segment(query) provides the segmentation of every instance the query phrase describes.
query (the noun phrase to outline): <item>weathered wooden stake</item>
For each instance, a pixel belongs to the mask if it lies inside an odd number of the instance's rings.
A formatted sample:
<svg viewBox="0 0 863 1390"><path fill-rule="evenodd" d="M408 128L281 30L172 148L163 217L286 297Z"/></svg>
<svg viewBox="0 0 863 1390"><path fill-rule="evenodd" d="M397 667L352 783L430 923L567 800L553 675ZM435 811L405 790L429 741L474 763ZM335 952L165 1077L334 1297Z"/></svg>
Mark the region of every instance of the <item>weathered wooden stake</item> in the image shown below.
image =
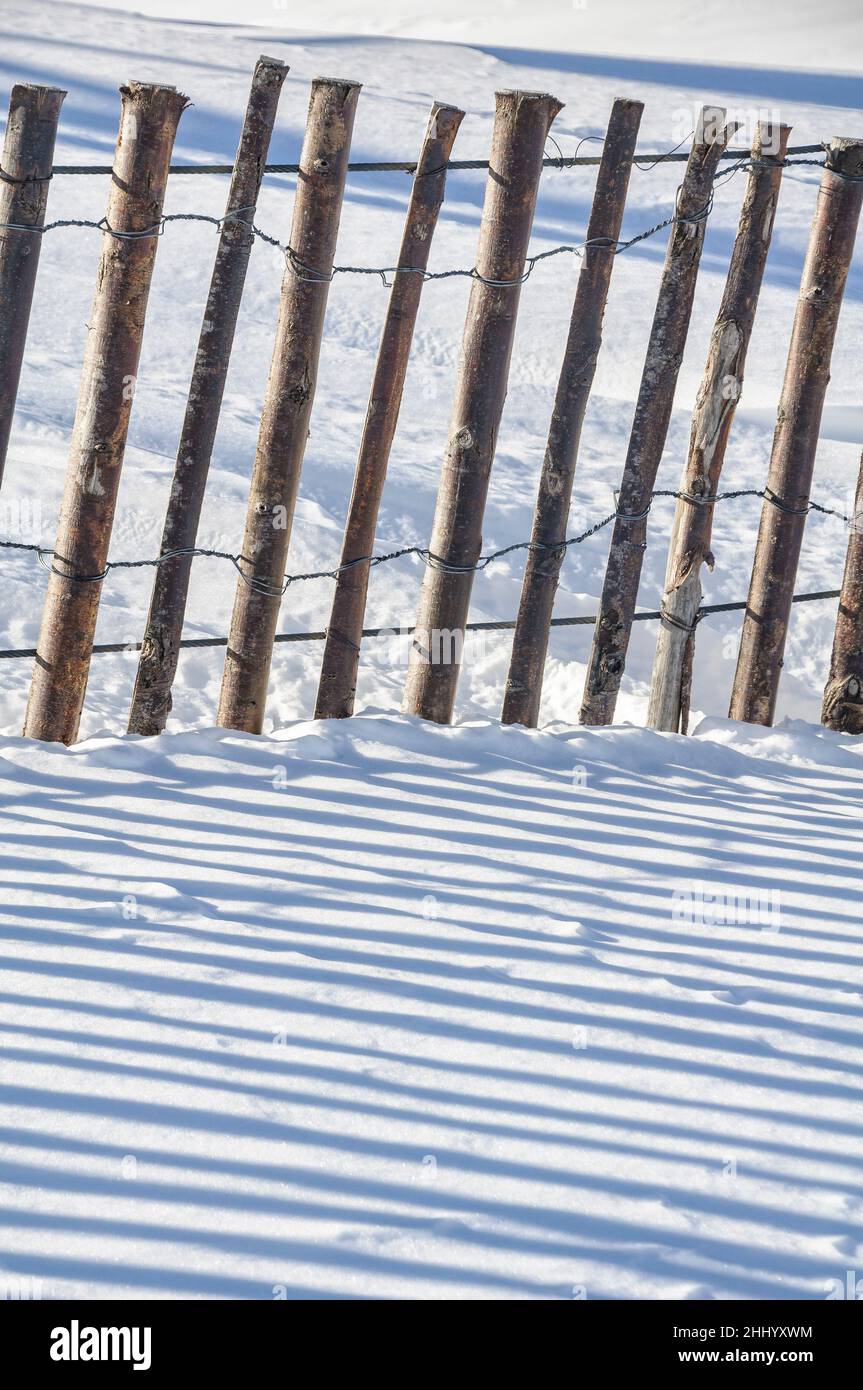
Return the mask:
<svg viewBox="0 0 863 1390"><path fill-rule="evenodd" d="M598 725L611 723L623 672L637 596L647 532L646 517L668 429L678 374L684 353L713 184L720 157L737 128L736 123L722 127L725 112L717 108L704 108L677 198L676 221L671 229L618 499L618 517L615 522L588 667L580 722Z"/></svg>
<svg viewBox="0 0 863 1390"><path fill-rule="evenodd" d="M863 141L839 138L829 142L803 274L780 402L729 713L729 718L768 725L773 719L814 466L820 423L837 323L863 201Z"/></svg>
<svg viewBox="0 0 863 1390"><path fill-rule="evenodd" d="M358 562L371 554L390 451L397 423L410 351L423 285L422 271L427 267L433 235L444 194L446 167L464 113L455 107L434 103L414 179L397 265L411 269L394 275L361 442L341 554L340 565L353 565L338 576L325 645L315 711L315 718L343 718L353 713L370 566Z"/></svg>
<svg viewBox="0 0 863 1390"><path fill-rule="evenodd" d="M706 364L693 415L688 456L679 490L686 495L678 500L669 549L660 627L654 663L647 726L661 730L686 732L681 720L681 691L685 667L692 662L696 616L702 600L701 567L705 563L712 569L714 560L710 547L714 505L703 500L716 495L736 405L742 391L745 362L772 233L790 127L763 123L757 128L752 149L752 162L723 297L710 341Z"/></svg>
<svg viewBox="0 0 863 1390"><path fill-rule="evenodd" d="M71 743L76 737L85 694L104 569L106 563L124 453L169 164L179 119L188 100L173 88L132 82L121 90L121 119L106 220L110 231L105 234L88 336L66 482L24 730L26 736Z"/></svg>
<svg viewBox="0 0 863 1390"><path fill-rule="evenodd" d="M258 734L262 730L273 644L280 606L292 522L313 403L326 304L333 263L359 84L318 78L313 82L293 215L289 256L283 281L276 339L261 421L242 548L241 575L237 587L221 691L218 724Z"/></svg>
<svg viewBox="0 0 863 1390"><path fill-rule="evenodd" d="M563 105L545 93L498 92L490 162L476 264L478 276L472 286L462 344L461 361L448 442L445 453L430 546L433 562L425 572L410 659L403 706L405 712L446 724L452 716L475 565L480 555L482 521L506 387L519 301L546 139L551 124Z"/></svg>
<svg viewBox="0 0 863 1390"><path fill-rule="evenodd" d="M539 487L531 538L532 544L543 549L528 551L501 722L537 726L552 612L565 549L547 549L565 539L580 437L601 343L603 318L614 264L643 104L637 101L617 100L612 107L587 232L587 243L577 284L567 343L558 384Z"/></svg>
<svg viewBox="0 0 863 1390"><path fill-rule="evenodd" d="M59 114L66 92L58 88L16 84L12 87L0 172L0 483L5 465L42 240L41 232L25 230L44 226Z"/></svg>
<svg viewBox="0 0 863 1390"><path fill-rule="evenodd" d="M822 724L841 733L863 734L863 456L861 458L855 498L833 644L829 676L825 689L822 708Z"/></svg>
<svg viewBox="0 0 863 1390"><path fill-rule="evenodd" d="M175 553L195 547L205 490L253 239L249 228L253 222L280 94L289 67L275 59L261 56L256 65L235 163L199 340L159 554L169 556L156 571L131 708L128 731L145 735L159 734L165 727L172 704L171 690L177 667L193 556Z"/></svg>

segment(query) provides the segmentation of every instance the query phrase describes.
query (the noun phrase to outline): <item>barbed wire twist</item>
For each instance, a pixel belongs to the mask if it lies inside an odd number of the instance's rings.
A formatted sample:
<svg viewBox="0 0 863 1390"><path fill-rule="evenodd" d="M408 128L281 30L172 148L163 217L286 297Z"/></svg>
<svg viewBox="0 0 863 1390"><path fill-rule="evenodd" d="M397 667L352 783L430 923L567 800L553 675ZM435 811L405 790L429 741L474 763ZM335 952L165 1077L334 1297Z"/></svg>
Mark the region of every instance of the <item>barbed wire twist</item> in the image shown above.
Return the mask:
<svg viewBox="0 0 863 1390"><path fill-rule="evenodd" d="M827 159L789 158L784 159L740 157L728 168L719 168L713 179L713 186L704 207L684 217L676 212L677 198L675 194L675 212L628 239L621 240L599 237L572 244L563 244L527 257L523 274L511 280L499 280L483 276L476 266L435 271L411 266L384 266L334 265L328 272L304 263L290 245L260 228L244 215L255 212L254 205L235 209L221 217L200 213L181 213L163 214L158 222L147 228L131 231L112 228L104 217L97 221L86 219L59 219L40 226L0 221L0 229L43 236L55 230L75 227L95 229L118 240L136 240L163 236L167 224L177 222L201 222L221 231L228 222L237 221L246 227L253 238L278 249L283 255L289 269L299 279L317 283L329 283L339 274L379 277L384 288L392 288L392 277L401 274L419 274L425 282L461 278L477 280L494 288L519 287L528 280L537 264L562 254L570 254L580 258L589 250L611 249L614 255L621 254L671 226L702 224L713 210L715 187L743 170L761 166L782 167L797 165L824 168L829 166ZM853 182L861 179L832 170L839 177ZM651 168L669 158L670 154L656 158Z"/></svg>
<svg viewBox="0 0 863 1390"><path fill-rule="evenodd" d="M793 508L766 487L762 489L737 489L701 497L682 490L654 489L645 509L636 514L621 512L615 490L615 509L580 533L554 542L524 541L516 542L479 557L473 565L454 564L435 554L426 547L409 545L385 553L362 556L333 568L297 574L286 574L280 586L271 585L247 572L244 566L251 567L251 562L241 554L204 547L177 548L166 551L155 558L109 561L100 573L90 575L70 573L56 565L67 563L52 550L33 542L0 540L0 550L15 550L36 555L42 566L60 577L76 583L101 583L112 570L158 567L180 557L201 557L222 559L231 563L248 586L255 592L281 598L294 583L326 579L335 581L344 573L365 564L370 569L405 557L416 556L429 567L449 574L479 573L507 556L523 550L536 553L555 554L585 542L614 522L629 524L646 519L656 499L677 499L696 506L706 506L743 498L759 498L787 513L802 515L812 511L837 518L848 526L853 519L834 508L809 500L804 508Z"/></svg>

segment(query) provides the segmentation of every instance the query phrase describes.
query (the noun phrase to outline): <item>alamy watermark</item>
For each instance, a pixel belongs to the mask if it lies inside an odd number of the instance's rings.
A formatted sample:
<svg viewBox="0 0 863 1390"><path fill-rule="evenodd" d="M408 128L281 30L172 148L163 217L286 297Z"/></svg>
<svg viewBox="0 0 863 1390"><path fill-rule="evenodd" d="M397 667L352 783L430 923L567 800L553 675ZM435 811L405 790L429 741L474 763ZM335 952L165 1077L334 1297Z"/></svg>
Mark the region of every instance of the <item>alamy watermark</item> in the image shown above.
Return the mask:
<svg viewBox="0 0 863 1390"><path fill-rule="evenodd" d="M41 544L44 536L42 507L40 498L0 499L0 535L25 544Z"/></svg>
<svg viewBox="0 0 863 1390"><path fill-rule="evenodd" d="M760 148L763 156L777 156L780 152L780 131L781 117L778 108L752 107L735 107L731 108L703 107L698 103L675 108L672 113L672 140L681 145L692 135L696 144L714 143L726 125L738 125L736 139L751 145L759 126L769 126L765 141Z"/></svg>
<svg viewBox="0 0 863 1390"><path fill-rule="evenodd" d="M781 924L780 890L755 888L737 885L713 885L697 884L691 887L675 889L672 895L672 920L677 923L702 926L756 926L765 930L779 931Z"/></svg>

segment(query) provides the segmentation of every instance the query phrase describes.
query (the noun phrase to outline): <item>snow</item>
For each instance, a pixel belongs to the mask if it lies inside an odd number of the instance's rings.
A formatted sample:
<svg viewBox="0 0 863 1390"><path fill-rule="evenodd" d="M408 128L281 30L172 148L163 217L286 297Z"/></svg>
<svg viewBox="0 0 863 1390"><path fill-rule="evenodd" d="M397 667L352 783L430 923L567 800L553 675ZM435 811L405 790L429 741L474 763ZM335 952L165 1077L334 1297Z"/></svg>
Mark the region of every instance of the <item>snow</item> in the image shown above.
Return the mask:
<svg viewBox="0 0 863 1390"><path fill-rule="evenodd" d="M652 733L643 724L656 625L637 625L614 729L575 728L591 628L554 629L539 732L499 727L508 635L479 633L468 642L454 728L427 727L399 715L407 641L386 636L363 645L357 719L341 725L310 723L321 644L277 645L264 737L213 730L223 651L184 653L168 733L153 741L124 736L136 655L94 658L80 743L68 750L20 739L30 663L3 660L0 717L3 924L1 1284L34 1281L46 1297L825 1298L862 1260L860 1164L860 744L817 726L836 606L817 602L795 608L775 730L725 720L740 616L714 617L699 626L690 739ZM364 6L137 0L138 14L43 0L3 0L2 78L66 85L58 163L110 162L123 79L172 82L195 101L179 126L177 162L231 162L254 59L264 51L291 63L270 159L296 160L312 75L337 72L362 81L353 158L415 158L432 98L466 109L454 157L487 157L496 88L546 88L567 103L552 131L564 154L603 131L614 96L644 100L640 149L666 150L688 134L701 101L723 101L747 127L766 116L792 123L794 145L861 131L861 11L851 3L799 4L661 5L457 4ZM85 228L46 235L0 511L2 536L53 543L101 238ZM214 248L212 228L180 222L160 242L111 559L156 555ZM336 276L288 566L295 573L336 564L386 295L377 281ZM526 539L579 263L564 255L541 263L525 286L483 537L486 551ZM377 538L380 551L428 541L469 285L451 279L426 285ZM608 514L620 474L665 245L660 235L618 258L575 485L570 534ZM788 169L723 486L762 486L818 176ZM199 542L237 550L274 332L281 257L262 243L253 252ZM848 280L819 448L814 497L848 511L863 437L858 387L863 285L859 255ZM675 487L742 197L742 175L718 186L659 487ZM349 178L337 261L390 265L398 247L409 182L400 174ZM706 603L745 598L759 508L750 499L718 508ZM584 236L593 171L545 171L530 248L536 253ZM35 645L46 577L31 556L3 554L0 648ZM450 174L430 268L474 263L483 174ZM97 641L138 641L149 601L150 571L115 571L104 585ZM368 624L402 630L414 621L422 569L405 559L372 571ZM186 636L226 633L236 575L223 561L199 560L193 573ZM555 614L594 613L608 546L608 531L569 551ZM847 534L841 521L810 517L797 589L838 588ZM624 238L669 215L681 166L633 172ZM523 569L517 553L476 578L472 619L514 617ZM102 217L107 178L55 178L48 217ZM291 586L280 617L283 632L324 628L333 585L318 581ZM172 179L166 211L222 214L225 178ZM639 603L655 609L662 586L671 503L655 505ZM285 238L294 181L267 178L257 222Z"/></svg>
<svg viewBox="0 0 863 1390"><path fill-rule="evenodd" d="M3 1277L43 1280L43 1297L820 1298L862 1257L859 878L863 768L859 742L793 722L765 732L709 720L689 739L634 729L525 731L480 721L447 730L398 716L362 715L349 724L296 723L265 738L210 730L145 740L101 735L68 750L11 737L0 742L4 843L8 857L3 996ZM741 893L758 906L734 920Z"/></svg>

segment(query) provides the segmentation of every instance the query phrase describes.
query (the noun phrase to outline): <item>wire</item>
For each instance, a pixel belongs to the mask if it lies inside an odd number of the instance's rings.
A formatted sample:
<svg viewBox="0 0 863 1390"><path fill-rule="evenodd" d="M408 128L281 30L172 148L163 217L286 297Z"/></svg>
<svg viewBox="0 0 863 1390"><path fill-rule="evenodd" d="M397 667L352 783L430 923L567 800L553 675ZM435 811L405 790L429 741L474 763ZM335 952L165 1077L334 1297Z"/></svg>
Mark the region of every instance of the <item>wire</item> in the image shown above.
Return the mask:
<svg viewBox="0 0 863 1390"><path fill-rule="evenodd" d="M53 551L36 543L0 540L0 548L35 554L41 564L60 577L76 583L101 583L112 570L157 567L181 557L203 557L225 559L236 568L241 578L253 591L274 597L282 597L292 584L321 579L337 580L342 574L362 565L372 568L407 556L417 556L431 568L450 574L479 573L503 558L522 550L553 554L583 543L615 521L629 524L646 518L656 498L678 499L695 506L712 506L720 502L748 498L759 498L783 511L802 516L811 511L837 518L847 525L852 519L835 509L809 500L805 509L790 508L768 488L760 489L739 489L702 497L681 490L657 489L651 493L647 506L640 513L630 514L620 511L617 491L614 492L615 509L580 533L556 542L525 541L514 543L479 557L473 565L450 563L423 546L408 545L386 553L362 556L333 568L284 576L281 586L271 585L247 574L242 566L251 564L243 555L210 548L194 547L171 549L152 559L107 561L102 571L92 574L67 573L46 561L51 557L62 565L67 563Z"/></svg>
<svg viewBox="0 0 863 1390"><path fill-rule="evenodd" d="M746 600L704 606L698 609L695 621L699 622L705 617L716 614L747 610ZM274 643L296 643L327 640L327 631L280 633L274 636ZM92 649L93 654L114 654L139 652L142 648L143 642L95 644ZM516 620L468 622L464 631L510 631L516 628ZM226 647L229 639L225 637L209 637L194 639L183 639L178 644L180 648L211 648ZM596 624L596 614L551 618L550 627L561 627ZM390 626L362 629L362 638L413 634L416 628L397 628ZM792 595L792 603L810 602L838 598L840 589ZM39 654L37 648L0 650L0 659L33 659ZM633 615L633 622L659 620L667 616L661 610L637 612Z"/></svg>
<svg viewBox="0 0 863 1390"><path fill-rule="evenodd" d="M347 173L375 173L398 172L413 174L417 171L417 161L355 161L348 164ZM645 167L647 173L662 162L685 162L689 156L687 152L678 153L674 151L663 153L641 153L634 156L633 161L637 168ZM170 175L234 174L234 166L230 164L175 165L170 166ZM542 160L543 167L562 169L585 166L599 166L602 156L576 156L548 157ZM109 175L113 173L113 165L54 165L51 175ZM449 171L485 171L491 166L487 160L453 160L442 167ZM273 164L264 165L264 174L295 175L301 172L299 164ZM789 148L788 155L823 153L823 143ZM740 156L741 150L726 150L720 155L720 159L734 159Z"/></svg>
<svg viewBox="0 0 863 1390"><path fill-rule="evenodd" d="M251 206L237 209L220 218L200 213L164 214L156 224L140 230L123 231L111 227L104 217L98 221L82 219L62 219L39 226L0 221L0 230L18 231L42 236L54 230L72 227L96 229L120 241L162 236L168 222L203 222L221 231L226 222L240 220L254 238L279 249L285 256L287 266L298 279L314 283L329 283L338 273L379 277L385 289L392 286L390 277L400 274L419 274L424 281L438 281L460 277L476 280L495 288L519 287L527 281L538 263L565 253L581 257L588 250L610 249L617 256L671 226L680 225L699 225L706 221L713 207L713 191L702 208L686 216L675 213L626 240L597 237L574 244L564 244L527 257L522 275L510 280L499 280L482 275L476 267L435 271L409 266L372 267L353 265L334 265L329 272L309 265L301 260L290 246L243 218L243 214L255 211ZM824 168L824 161L786 161L740 159L735 165L716 174L714 180L730 178L742 169L759 167L763 164L815 163Z"/></svg>

